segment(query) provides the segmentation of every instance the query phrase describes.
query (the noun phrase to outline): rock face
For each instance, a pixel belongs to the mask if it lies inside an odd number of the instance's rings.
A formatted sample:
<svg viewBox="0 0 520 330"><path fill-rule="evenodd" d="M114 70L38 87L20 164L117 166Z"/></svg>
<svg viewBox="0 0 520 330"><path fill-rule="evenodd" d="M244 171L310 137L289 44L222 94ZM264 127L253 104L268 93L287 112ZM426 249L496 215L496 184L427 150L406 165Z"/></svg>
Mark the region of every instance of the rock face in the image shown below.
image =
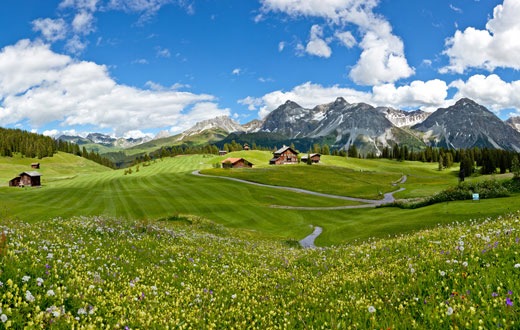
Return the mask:
<svg viewBox="0 0 520 330"><path fill-rule="evenodd" d="M513 116L511 117L505 121L505 123L512 127L516 130L520 132L520 116Z"/></svg>
<svg viewBox="0 0 520 330"><path fill-rule="evenodd" d="M238 123L227 116L220 116L215 118L199 122L189 129L183 132L180 139L181 140L186 137L195 135L200 134L205 131L212 130L220 130L229 133L239 131L244 131L243 127Z"/></svg>
<svg viewBox="0 0 520 330"><path fill-rule="evenodd" d="M334 147L347 149L353 144L364 152L380 153L383 147L400 142L395 136L407 136L411 139L416 139L408 133L399 129L387 118L385 112L364 103L351 104L341 97L330 103L316 106L312 109L306 109L291 101L288 101L270 113L265 119L264 124L260 130L262 132L278 133L291 139L307 138L317 140L328 140Z"/></svg>
<svg viewBox="0 0 520 330"><path fill-rule="evenodd" d="M482 147L520 151L520 133L500 120L497 116L484 107L467 98L459 100L454 106L446 108L440 108L433 113L423 122L411 128L424 132L423 139L426 144L436 146L450 148L465 148Z"/></svg>
<svg viewBox="0 0 520 330"><path fill-rule="evenodd" d="M397 127L410 127L420 123L427 119L430 113L420 110L411 111L407 111L399 110L387 107L378 107L377 109L382 112L385 116L390 122Z"/></svg>

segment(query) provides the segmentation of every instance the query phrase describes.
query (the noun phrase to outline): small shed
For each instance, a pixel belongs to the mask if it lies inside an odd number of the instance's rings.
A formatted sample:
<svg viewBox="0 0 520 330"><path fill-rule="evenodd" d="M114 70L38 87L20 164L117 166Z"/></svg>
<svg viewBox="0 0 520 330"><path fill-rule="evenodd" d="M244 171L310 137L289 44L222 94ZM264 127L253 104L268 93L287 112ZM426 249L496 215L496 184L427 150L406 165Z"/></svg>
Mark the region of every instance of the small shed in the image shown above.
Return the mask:
<svg viewBox="0 0 520 330"><path fill-rule="evenodd" d="M32 163L31 166L31 168L36 169L40 169L40 163Z"/></svg>
<svg viewBox="0 0 520 330"><path fill-rule="evenodd" d="M247 151L251 149L250 148L248 144L246 142L243 147L243 150Z"/></svg>
<svg viewBox="0 0 520 330"><path fill-rule="evenodd" d="M222 156L227 154L227 151L223 150L219 150L219 155Z"/></svg>
<svg viewBox="0 0 520 330"><path fill-rule="evenodd" d="M251 168L254 164L248 161L243 158L227 158L221 162L223 168L242 168L247 167Z"/></svg>
<svg viewBox="0 0 520 330"><path fill-rule="evenodd" d="M12 187L16 187L20 186L21 179L20 176L18 176L14 178L9 181L9 186Z"/></svg>
<svg viewBox="0 0 520 330"><path fill-rule="evenodd" d="M273 165L290 164L297 164L298 162L298 152L297 152L290 147L284 146L282 148L278 150L273 153L273 157L269 162L269 164Z"/></svg>
<svg viewBox="0 0 520 330"><path fill-rule="evenodd" d="M319 163L321 158L321 154L317 153L313 153L315 154L305 155L301 157L301 162L302 162L306 163L308 159L308 155L313 163Z"/></svg>
<svg viewBox="0 0 520 330"><path fill-rule="evenodd" d="M18 177L15 178L10 181L10 186L41 186L41 175L40 173L35 171L30 171L32 172L26 172L20 173ZM13 185L16 184L17 182L17 185Z"/></svg>

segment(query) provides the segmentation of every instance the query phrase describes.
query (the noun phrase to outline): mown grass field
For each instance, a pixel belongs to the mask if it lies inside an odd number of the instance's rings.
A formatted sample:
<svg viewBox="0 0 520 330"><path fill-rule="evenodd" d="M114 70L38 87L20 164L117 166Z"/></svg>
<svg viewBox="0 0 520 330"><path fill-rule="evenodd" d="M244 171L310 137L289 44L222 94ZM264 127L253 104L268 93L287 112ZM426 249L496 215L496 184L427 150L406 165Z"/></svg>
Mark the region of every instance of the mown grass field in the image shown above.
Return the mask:
<svg viewBox="0 0 520 330"><path fill-rule="evenodd" d="M18 188L0 187L0 212L5 216L31 222L45 221L54 217L91 216L123 217L130 220L164 218L179 214L200 216L230 228L238 228L260 237L268 237L276 240L301 239L312 232L312 226L321 226L324 230L316 243L321 246L336 245L355 240L407 233L441 224L503 214L515 210L519 196L491 200L454 202L413 210L401 210L397 208L325 210L319 207L344 206L357 204L349 201L319 197L264 187L259 187L218 178L197 177L191 174L196 169L211 169L212 165L226 157L196 155L167 158L133 170L133 174L125 175L123 170L110 170L71 155L58 154L54 157L40 160L43 188ZM390 184L406 174L409 179L403 186L407 189L397 197L423 196L426 192L442 190L457 180L450 171L437 172L434 164L407 162L403 163L381 160L365 160L324 157L322 165L283 166L274 168L267 165L270 154L266 152L244 152L227 155L231 157L245 155L260 167L244 174L275 170L274 174L263 178L288 178L294 170L291 180L303 188L320 191L317 187L327 187L329 193L358 197L377 196L378 190L389 191L399 188ZM0 176L4 184L21 171L30 170L27 165L36 160L21 159L1 159ZM272 205L317 207L315 210L274 209ZM367 187L355 184L363 181L368 182ZM233 170L226 173L241 173Z"/></svg>
<svg viewBox="0 0 520 330"><path fill-rule="evenodd" d="M0 229L6 235L0 241L0 328L42 328L65 329L96 328L135 329L140 328L215 329L517 329L520 321L520 219L518 213L500 218L449 224L408 235L322 249L295 249L274 241L244 235L243 231L231 230L199 218L174 219L170 221L135 221L97 217L60 218L30 223L2 218Z"/></svg>

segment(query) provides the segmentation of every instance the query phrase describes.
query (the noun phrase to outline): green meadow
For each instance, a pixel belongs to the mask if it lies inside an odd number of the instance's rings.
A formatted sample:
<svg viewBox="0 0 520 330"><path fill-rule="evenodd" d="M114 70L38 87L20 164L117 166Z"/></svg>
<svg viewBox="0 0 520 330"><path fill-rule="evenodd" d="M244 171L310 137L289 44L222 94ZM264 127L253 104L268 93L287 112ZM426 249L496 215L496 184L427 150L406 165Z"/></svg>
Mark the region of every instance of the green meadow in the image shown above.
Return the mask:
<svg viewBox="0 0 520 330"><path fill-rule="evenodd" d="M412 210L403 210L395 208L341 209L332 210L326 208L354 206L360 203L235 182L223 178L194 176L191 172L198 170L211 175L230 176L273 185L294 187L337 195L375 199L380 198L379 193L392 191L401 187L407 189L397 194L395 198L415 198L428 196L457 183L456 169L438 171L435 163L401 162L382 160L367 160L325 156L319 165L268 166L271 153L258 151L230 153L226 156L196 155L167 158L132 168L132 173L124 175L124 170L111 170L75 156L59 153L53 157L40 160L20 158L2 158L0 170L0 212L6 217L32 222L59 217L66 218L77 216L106 216L137 220L154 220L180 215L199 216L229 228L241 229L250 234L282 241L302 239L313 231L313 226L323 227L323 234L316 240L319 246L329 246L375 237L386 237L433 227L440 224L499 215L515 210L518 196L490 200L450 202ZM22 171L30 170L29 163L41 162L42 188L19 188L7 187L7 181ZM228 157L245 157L255 165L254 169L232 170L214 169L213 165ZM403 175L408 176L405 184L395 184ZM482 176L468 180L483 180ZM497 175L496 180L508 179ZM303 207L312 209L297 209Z"/></svg>
<svg viewBox="0 0 520 330"><path fill-rule="evenodd" d="M61 154L39 160L14 157L0 160L0 280L0 329L155 329L463 329L516 329L520 321L520 217L517 195L498 199L441 203L413 210L405 210L393 207L358 209L345 208L360 203L233 181L222 177L197 176L192 173L199 170L207 174L240 178L272 185L281 185L355 197L379 197L379 192L405 188L399 198L425 197L457 183L455 170L437 171L435 164L324 157L321 165L266 166L270 154L266 152L232 153L227 157L246 157L258 167L241 171L212 168L227 156L198 155L169 158L132 167L132 172L108 169L76 156ZM30 163L40 161L43 187L37 188L6 187L8 180L23 171L30 171ZM300 249L296 242L312 232L314 226L322 226L323 232L316 241L319 249ZM404 183L396 183L404 174L409 179ZM495 180L509 180L508 176L496 176ZM474 177L469 180L484 180L490 177Z"/></svg>

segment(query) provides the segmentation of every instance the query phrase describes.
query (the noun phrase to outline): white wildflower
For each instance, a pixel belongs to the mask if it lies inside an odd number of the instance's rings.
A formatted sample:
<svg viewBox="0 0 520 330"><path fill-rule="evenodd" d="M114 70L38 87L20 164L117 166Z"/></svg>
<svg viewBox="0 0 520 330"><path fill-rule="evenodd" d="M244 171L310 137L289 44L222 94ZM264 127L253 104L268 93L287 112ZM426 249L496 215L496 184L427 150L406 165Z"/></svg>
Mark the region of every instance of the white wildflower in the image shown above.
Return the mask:
<svg viewBox="0 0 520 330"><path fill-rule="evenodd" d="M376 308L373 306L369 306L368 308L368 312L370 313L374 313L376 312Z"/></svg>
<svg viewBox="0 0 520 330"><path fill-rule="evenodd" d="M6 323L8 319L8 318L5 314L1 314L0 317L0 321L2 321L2 323Z"/></svg>
<svg viewBox="0 0 520 330"><path fill-rule="evenodd" d="M448 316L452 315L454 310L453 309L452 307L448 307L447 312L446 312Z"/></svg>
<svg viewBox="0 0 520 330"><path fill-rule="evenodd" d="M27 290L25 294L25 297L27 301L32 302L36 299L35 298L30 291Z"/></svg>

